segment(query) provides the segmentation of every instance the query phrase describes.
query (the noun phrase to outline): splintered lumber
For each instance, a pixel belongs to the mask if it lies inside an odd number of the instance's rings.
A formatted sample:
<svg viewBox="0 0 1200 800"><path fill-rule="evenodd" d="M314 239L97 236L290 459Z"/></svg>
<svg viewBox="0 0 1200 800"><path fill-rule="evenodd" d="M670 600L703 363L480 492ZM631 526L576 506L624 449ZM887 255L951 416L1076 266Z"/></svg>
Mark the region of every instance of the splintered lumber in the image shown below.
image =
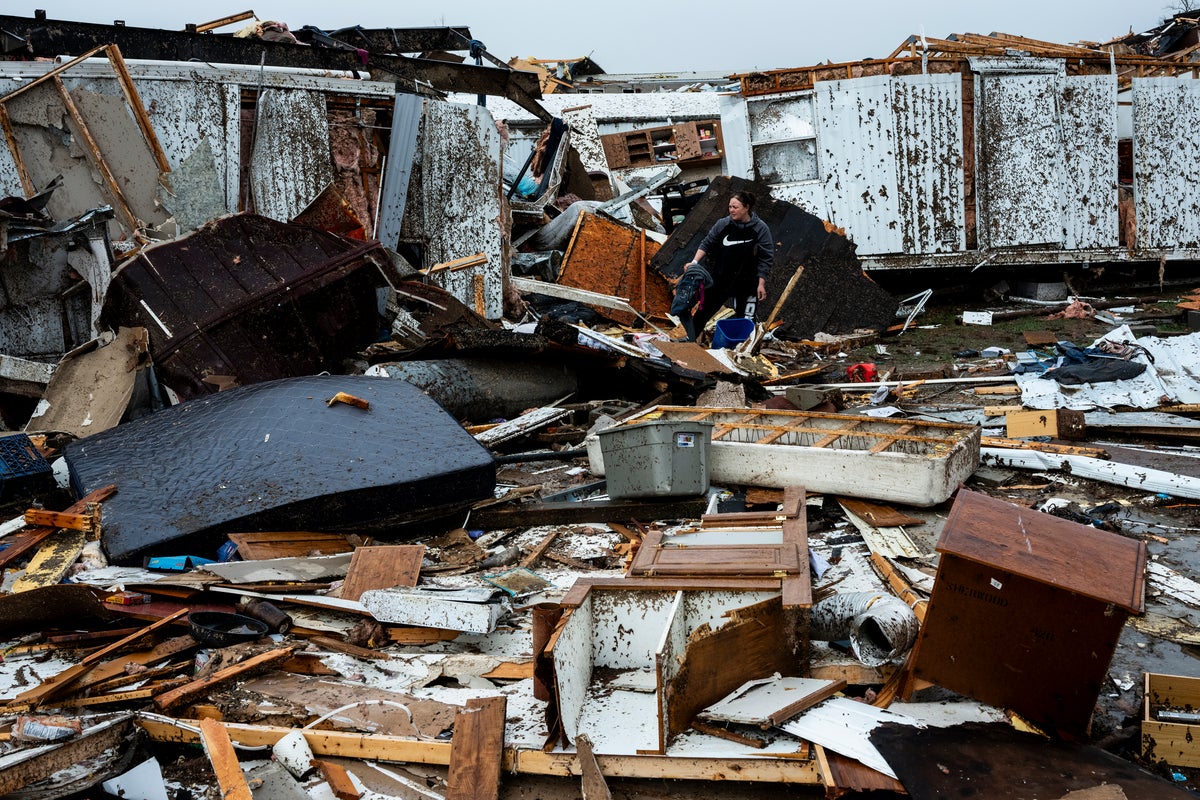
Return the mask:
<svg viewBox="0 0 1200 800"><path fill-rule="evenodd" d="M975 394L982 395L1016 395L1021 394L1021 387L1014 385L1004 385L1000 386L981 386L977 387L973 390Z"/></svg>
<svg viewBox="0 0 1200 800"><path fill-rule="evenodd" d="M37 509L29 509L24 514L25 523L29 526L79 530L94 536L98 535L100 526L101 510L100 504L90 504L84 513L75 513L59 512Z"/></svg>
<svg viewBox="0 0 1200 800"><path fill-rule="evenodd" d="M93 758L107 751L121 746L132 729L132 714L126 713L112 718L84 730L81 734L55 747L35 747L5 755L0 761L0 796L6 796L15 791L48 778L58 772ZM38 796L31 793L25 796Z"/></svg>
<svg viewBox="0 0 1200 800"><path fill-rule="evenodd" d="M540 542L519 562L519 566L527 568L531 566L542 556L557 537L561 533L561 529L556 529L552 531Z"/></svg>
<svg viewBox="0 0 1200 800"><path fill-rule="evenodd" d="M426 545L383 545L358 547L354 550L341 591L340 597L345 600L357 601L365 590L416 586Z"/></svg>
<svg viewBox="0 0 1200 800"><path fill-rule="evenodd" d="M642 778L696 780L727 780L735 773L739 781L819 785L821 777L813 761L794 758L758 759L639 755L599 755L596 760L608 778ZM373 760L441 765L449 765L452 743L442 741L427 741L388 735L307 729L302 732L315 755ZM504 756L503 769L521 774L578 777L579 767L576 754L568 752L546 753L539 749L507 749ZM190 744L200 743L194 720L173 721L143 716L136 721L154 741ZM295 728L222 722L232 739L245 746L271 746Z"/></svg>
<svg viewBox="0 0 1200 800"><path fill-rule="evenodd" d="M23 575L12 584L12 593L18 593L59 583L81 554L86 543L86 534L81 530L61 529L44 541L38 551L31 559Z"/></svg>
<svg viewBox="0 0 1200 800"><path fill-rule="evenodd" d="M226 728L219 722L206 718L199 723L202 746L212 765L220 788L223 800L253 800L253 796L248 785Z"/></svg>
<svg viewBox="0 0 1200 800"><path fill-rule="evenodd" d="M346 769L339 764L324 760L317 760L315 763L337 800L358 800L362 794L356 789Z"/></svg>
<svg viewBox="0 0 1200 800"><path fill-rule="evenodd" d="M502 696L469 699L465 708L456 714L451 749L446 800L497 800L499 794L505 722L506 698Z"/></svg>
<svg viewBox="0 0 1200 800"><path fill-rule="evenodd" d="M426 270L424 270L425 274L433 274L443 271L456 271L470 268L486 264L488 260L486 254L479 253L474 255L463 257L449 261L436 263Z"/></svg>
<svg viewBox="0 0 1200 800"><path fill-rule="evenodd" d="M0 553L0 568L14 561L37 546L58 529L53 527L38 527L14 535L7 542L8 546ZM85 512L90 504L100 503L114 495L118 489L114 483L94 490L66 509L64 513L77 514Z"/></svg>
<svg viewBox="0 0 1200 800"><path fill-rule="evenodd" d="M574 739L578 758L580 763L582 800L611 800L612 796L594 755L591 741L586 734L580 734Z"/></svg>
<svg viewBox="0 0 1200 800"><path fill-rule="evenodd" d="M205 677L159 695L154 698L154 704L161 711L167 711L193 698L206 694L214 687L225 683L256 669L282 662L290 658L294 650L294 645L272 650L250 658Z"/></svg>
<svg viewBox="0 0 1200 800"><path fill-rule="evenodd" d="M20 694L11 701L12 705L23 705L28 704L35 707L55 696L59 696L92 670L101 661L139 640L144 636L175 621L188 613L189 609L180 610L138 631L84 657L81 662L43 681L40 685Z"/></svg>
<svg viewBox="0 0 1200 800"><path fill-rule="evenodd" d="M1050 443L1034 442L1010 438L985 436L981 438L981 448L996 448L1022 450L1032 450L1051 454L1072 455L1103 459L1108 457L1107 451L1101 448L1065 445L1061 445Z"/></svg>

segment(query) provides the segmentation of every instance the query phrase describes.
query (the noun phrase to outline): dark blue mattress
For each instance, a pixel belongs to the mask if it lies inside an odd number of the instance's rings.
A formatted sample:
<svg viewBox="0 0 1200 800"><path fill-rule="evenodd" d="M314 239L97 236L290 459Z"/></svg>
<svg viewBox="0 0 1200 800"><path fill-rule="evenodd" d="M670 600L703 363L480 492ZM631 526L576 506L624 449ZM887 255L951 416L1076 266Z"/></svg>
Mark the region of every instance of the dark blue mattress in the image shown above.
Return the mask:
<svg viewBox="0 0 1200 800"><path fill-rule="evenodd" d="M414 386L395 379L358 376L316 376L280 380L237 388L210 397L198 398L76 442L64 449L73 489L80 496L108 484L117 484L118 493L102 505L102 543L111 561L125 564L137 557L165 554L210 556L227 532L292 530L359 531L377 536L403 532L417 522L449 518L478 500L493 497L496 467L493 457L440 406ZM325 402L341 391L369 401L369 410Z"/></svg>

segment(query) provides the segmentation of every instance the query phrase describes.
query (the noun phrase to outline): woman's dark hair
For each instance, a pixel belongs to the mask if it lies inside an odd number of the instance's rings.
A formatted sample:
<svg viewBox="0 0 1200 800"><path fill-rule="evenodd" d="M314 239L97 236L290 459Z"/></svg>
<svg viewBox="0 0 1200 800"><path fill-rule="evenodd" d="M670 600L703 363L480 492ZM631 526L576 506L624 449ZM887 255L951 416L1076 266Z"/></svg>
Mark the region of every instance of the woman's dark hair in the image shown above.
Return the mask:
<svg viewBox="0 0 1200 800"><path fill-rule="evenodd" d="M746 191L738 191L733 194L731 198L735 199L750 211L753 210L756 200L755 195Z"/></svg>

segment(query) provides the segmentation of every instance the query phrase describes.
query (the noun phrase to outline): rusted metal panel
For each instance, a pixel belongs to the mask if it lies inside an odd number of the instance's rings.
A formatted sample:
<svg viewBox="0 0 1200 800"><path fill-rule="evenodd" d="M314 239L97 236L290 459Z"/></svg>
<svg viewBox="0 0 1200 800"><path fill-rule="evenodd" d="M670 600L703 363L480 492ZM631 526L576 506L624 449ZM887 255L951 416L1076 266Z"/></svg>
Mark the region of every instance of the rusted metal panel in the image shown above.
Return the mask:
<svg viewBox="0 0 1200 800"><path fill-rule="evenodd" d="M1134 189L1137 225L1137 244L1139 248L1200 247L1200 199L1194 189L1200 182L1200 138L1191 134L1200 129L1200 81L1171 78L1136 78L1132 80L1134 160Z"/></svg>
<svg viewBox="0 0 1200 800"><path fill-rule="evenodd" d="M378 312L378 291L401 280L379 243L355 243L322 231L276 222L261 216L244 214L223 217L180 239L154 246L124 265L111 284L104 308L104 321L111 325L141 326L149 329L151 354L164 382L185 399L214 392L217 387L204 379L214 376L232 376L235 383L247 384L279 378L341 370L341 361L377 339L383 323Z"/></svg>
<svg viewBox="0 0 1200 800"><path fill-rule="evenodd" d="M987 73L979 77L976 94L977 124L976 139L980 212L978 224L980 243L988 248L1063 244L1062 208L1063 142L1058 113L1059 81L1058 74L1019 74Z"/></svg>
<svg viewBox="0 0 1200 800"><path fill-rule="evenodd" d="M962 251L966 246L963 154L962 99L961 77L957 74L894 77L891 83L900 225L904 253L912 254Z"/></svg>
<svg viewBox="0 0 1200 800"><path fill-rule="evenodd" d="M436 272L434 280L467 306L475 307L475 275L483 278L483 315L489 319L501 318L504 264L501 243L501 147L499 131L485 107L428 100L422 121L418 165L411 179L403 238L418 242L423 247L425 268L482 252L488 261L476 268Z"/></svg>
<svg viewBox="0 0 1200 800"><path fill-rule="evenodd" d="M260 97L253 149L250 160L249 171L255 211L260 214L284 222L291 220L320 195L334 179L325 95L319 92L300 90L271 90L264 91Z"/></svg>
<svg viewBox="0 0 1200 800"><path fill-rule="evenodd" d="M846 230L849 238L856 243L858 254L869 254L900 251L902 247L896 163L897 159L890 78L880 76L818 83L813 102L819 136L820 158L829 219ZM804 141L777 146L806 148Z"/></svg>
<svg viewBox="0 0 1200 800"><path fill-rule="evenodd" d="M563 285L626 298L633 307L644 314L666 315L672 302L672 291L664 276L648 267L649 261L658 251L660 244L646 237L640 230L591 214L581 214L563 261L558 282ZM625 325L637 322L634 315L611 309L603 309L602 313Z"/></svg>
<svg viewBox="0 0 1200 800"><path fill-rule="evenodd" d="M1113 75L1065 76L1060 84L1064 174L1064 202L1062 212L1065 249L1114 248L1118 246L1117 149L1116 113L1117 109L1117 77Z"/></svg>

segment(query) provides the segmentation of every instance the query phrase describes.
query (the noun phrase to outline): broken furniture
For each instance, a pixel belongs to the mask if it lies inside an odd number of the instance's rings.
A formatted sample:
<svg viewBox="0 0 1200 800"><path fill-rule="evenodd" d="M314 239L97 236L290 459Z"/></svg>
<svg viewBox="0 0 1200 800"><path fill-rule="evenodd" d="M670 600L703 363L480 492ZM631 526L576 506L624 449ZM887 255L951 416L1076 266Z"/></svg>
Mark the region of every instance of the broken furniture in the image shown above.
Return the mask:
<svg viewBox="0 0 1200 800"><path fill-rule="evenodd" d="M1200 741L1200 678L1195 677L1144 673L1143 712L1141 723L1141 754L1150 763L1164 762L1172 766L1189 767L1200 767Z"/></svg>
<svg viewBox="0 0 1200 800"><path fill-rule="evenodd" d="M313 530L393 533L407 524L443 518L493 494L496 470L492 456L435 402L404 381L360 376L313 376L257 384L186 402L69 445L64 452L73 485L81 494L112 482L120 491L104 505L104 546L112 562L123 562L154 551L178 552L184 538L199 537L187 545L218 547L226 532ZM369 409L325 402L341 390L368 401Z"/></svg>
<svg viewBox="0 0 1200 800"><path fill-rule="evenodd" d="M711 482L780 488L802 485L813 494L830 493L919 506L933 506L946 500L979 466L980 430L977 426L919 420L895 420L860 416L764 409L657 406L621 421L620 425L638 424L649 420L706 421L713 423L709 468ZM587 438L590 466L594 474L604 474L603 458L595 438Z"/></svg>
<svg viewBox="0 0 1200 800"><path fill-rule="evenodd" d="M599 754L667 753L672 740L689 728L696 714L750 680L776 674L799 677L807 667L797 649L805 634L792 628L780 597L777 580L657 579L628 579L603 583L578 583L560 604L567 609L548 645L554 668L556 710L565 738L572 743L581 733L589 736ZM754 752L766 755L781 752L776 748Z"/></svg>
<svg viewBox="0 0 1200 800"><path fill-rule="evenodd" d="M812 605L812 593L808 546L805 489L795 486L786 488L782 508L777 512L747 512L703 515L697 528L676 530L669 536L657 528L647 532L626 573L632 577L709 577L715 579L747 577L770 577L780 579L785 608L806 608Z"/></svg>
<svg viewBox="0 0 1200 800"><path fill-rule="evenodd" d="M650 167L665 163L674 163L684 168L720 164L723 151L720 121L714 120L686 121L670 126L662 126L608 134L600 137L610 169L621 169L633 167Z"/></svg>
<svg viewBox="0 0 1200 800"><path fill-rule="evenodd" d="M960 489L938 544L938 571L927 613L912 655L912 676L996 706L1013 710L1047 730L1074 737L1085 735L1127 615L1144 612L1145 543ZM904 690L909 695L915 685L910 678Z"/></svg>
<svg viewBox="0 0 1200 800"><path fill-rule="evenodd" d="M220 385L243 385L266 380L343 370L343 361L378 339L386 324L380 314L380 293L399 284L402 278L379 242L362 243L303 226L284 224L252 213L221 217L174 241L149 248L116 272L105 301L103 320L109 324L145 327L150 333L150 351L161 381L185 399L214 393Z"/></svg>

